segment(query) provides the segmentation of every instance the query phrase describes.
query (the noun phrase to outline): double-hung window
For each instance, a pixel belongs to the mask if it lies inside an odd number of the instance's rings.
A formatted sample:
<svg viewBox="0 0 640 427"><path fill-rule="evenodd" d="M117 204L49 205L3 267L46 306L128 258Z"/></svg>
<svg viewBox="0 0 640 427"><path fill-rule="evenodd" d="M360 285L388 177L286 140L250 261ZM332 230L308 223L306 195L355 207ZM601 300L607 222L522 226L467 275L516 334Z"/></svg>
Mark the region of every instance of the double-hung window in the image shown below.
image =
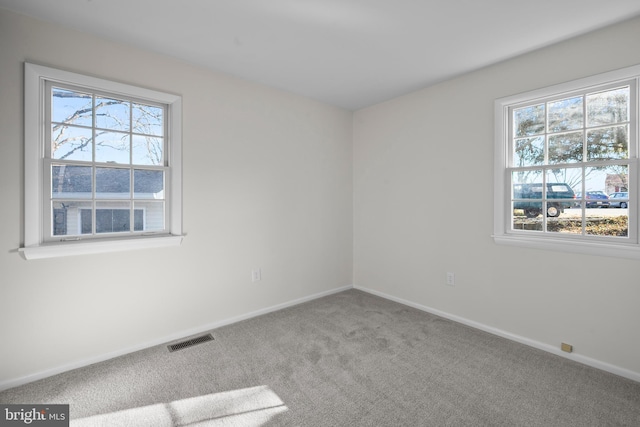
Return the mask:
<svg viewBox="0 0 640 427"><path fill-rule="evenodd" d="M604 255L640 258L638 203L638 86L640 70L637 66L497 100L495 104L496 132L494 190L494 239L499 243Z"/></svg>
<svg viewBox="0 0 640 427"><path fill-rule="evenodd" d="M160 92L31 64L25 64L25 244L22 251L27 259L180 244L181 237L180 97Z"/></svg>

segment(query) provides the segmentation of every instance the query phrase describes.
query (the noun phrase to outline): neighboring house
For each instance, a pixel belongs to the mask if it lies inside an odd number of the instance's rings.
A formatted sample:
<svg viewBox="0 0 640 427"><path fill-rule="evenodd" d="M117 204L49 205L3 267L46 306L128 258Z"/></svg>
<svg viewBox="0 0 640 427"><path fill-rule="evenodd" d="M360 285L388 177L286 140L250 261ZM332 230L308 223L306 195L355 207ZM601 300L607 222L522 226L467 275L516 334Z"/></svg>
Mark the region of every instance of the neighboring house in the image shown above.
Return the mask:
<svg viewBox="0 0 640 427"><path fill-rule="evenodd" d="M605 182L605 191L607 194L611 194L615 192L624 192L628 191L628 175L624 174L607 174Z"/></svg>
<svg viewBox="0 0 640 427"><path fill-rule="evenodd" d="M98 167L95 172L95 194L92 188L93 176L93 168L89 166L52 166L53 234L57 236L91 234L93 222L93 193L95 196L95 233L104 233L154 230L163 228L164 214L164 204L162 200L164 185L163 172L155 170L135 169L131 178L129 169ZM131 199L133 199L133 231L131 227ZM133 195L131 191L131 181L133 181Z"/></svg>

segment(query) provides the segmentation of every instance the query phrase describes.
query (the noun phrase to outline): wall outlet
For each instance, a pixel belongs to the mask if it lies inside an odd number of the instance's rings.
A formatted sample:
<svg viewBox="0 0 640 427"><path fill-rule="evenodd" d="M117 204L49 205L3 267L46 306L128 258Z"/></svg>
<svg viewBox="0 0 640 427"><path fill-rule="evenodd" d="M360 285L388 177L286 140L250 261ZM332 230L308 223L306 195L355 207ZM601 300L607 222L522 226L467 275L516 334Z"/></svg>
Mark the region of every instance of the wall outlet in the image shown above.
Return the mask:
<svg viewBox="0 0 640 427"><path fill-rule="evenodd" d="M561 343L561 350L565 352L571 353L573 350L573 346L569 344L565 343Z"/></svg>
<svg viewBox="0 0 640 427"><path fill-rule="evenodd" d="M455 284L455 274L452 272L447 272L446 275L446 284L450 286L454 286Z"/></svg>
<svg viewBox="0 0 640 427"><path fill-rule="evenodd" d="M251 275L251 281L253 282L260 281L261 279L261 270L260 268L256 268L252 270Z"/></svg>

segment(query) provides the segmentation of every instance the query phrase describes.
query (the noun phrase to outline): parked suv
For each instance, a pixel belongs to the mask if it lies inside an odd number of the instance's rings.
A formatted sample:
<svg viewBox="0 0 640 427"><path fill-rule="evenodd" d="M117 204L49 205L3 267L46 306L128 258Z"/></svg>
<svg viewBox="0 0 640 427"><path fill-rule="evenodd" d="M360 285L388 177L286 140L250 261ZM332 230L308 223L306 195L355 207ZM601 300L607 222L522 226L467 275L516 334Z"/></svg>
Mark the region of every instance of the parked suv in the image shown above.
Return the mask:
<svg viewBox="0 0 640 427"><path fill-rule="evenodd" d="M524 184L513 184L513 209L522 209L528 218L534 218L542 213L543 197L542 191L543 187L543 183L528 183ZM565 208L569 208L573 205L575 197L575 193L569 185L565 183L546 183L546 192L547 204L546 213L548 217L557 217L563 212ZM562 199L557 201L552 201L549 199Z"/></svg>

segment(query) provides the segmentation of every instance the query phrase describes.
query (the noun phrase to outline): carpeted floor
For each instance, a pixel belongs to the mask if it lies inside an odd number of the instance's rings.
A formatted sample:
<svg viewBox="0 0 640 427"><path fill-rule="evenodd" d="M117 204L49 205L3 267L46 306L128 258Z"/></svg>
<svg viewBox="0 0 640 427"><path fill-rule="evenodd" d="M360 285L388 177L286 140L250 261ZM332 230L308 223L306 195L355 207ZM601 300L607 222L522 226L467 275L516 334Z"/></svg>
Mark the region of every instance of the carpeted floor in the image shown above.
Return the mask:
<svg viewBox="0 0 640 427"><path fill-rule="evenodd" d="M211 331L216 340L171 353L162 345L1 392L0 403L70 403L72 426L357 426L640 426L640 384L356 290L350 290Z"/></svg>

